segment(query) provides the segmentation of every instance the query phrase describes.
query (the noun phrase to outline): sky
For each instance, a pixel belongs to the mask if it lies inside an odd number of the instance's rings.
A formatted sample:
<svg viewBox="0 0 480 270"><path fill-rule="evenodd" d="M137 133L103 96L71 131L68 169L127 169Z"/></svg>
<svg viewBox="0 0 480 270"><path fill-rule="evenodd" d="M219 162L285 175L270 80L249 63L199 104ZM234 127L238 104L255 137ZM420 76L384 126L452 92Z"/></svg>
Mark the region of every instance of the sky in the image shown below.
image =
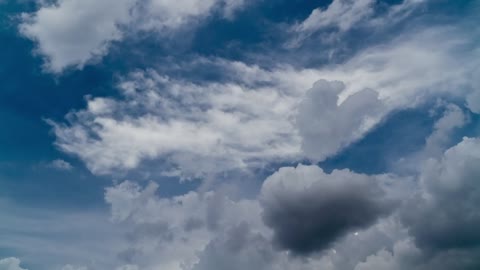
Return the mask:
<svg viewBox="0 0 480 270"><path fill-rule="evenodd" d="M0 0L0 223L0 270L423 270L480 270L480 53L480 1L474 0L60 0Z"/></svg>

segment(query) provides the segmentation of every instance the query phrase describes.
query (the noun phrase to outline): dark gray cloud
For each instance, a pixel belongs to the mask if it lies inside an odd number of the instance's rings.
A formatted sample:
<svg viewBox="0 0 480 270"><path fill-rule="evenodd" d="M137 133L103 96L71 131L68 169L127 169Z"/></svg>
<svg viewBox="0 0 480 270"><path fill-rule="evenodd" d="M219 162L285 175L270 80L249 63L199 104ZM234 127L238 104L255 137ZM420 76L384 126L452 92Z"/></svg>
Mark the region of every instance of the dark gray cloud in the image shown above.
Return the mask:
<svg viewBox="0 0 480 270"><path fill-rule="evenodd" d="M376 178L351 172L347 170L336 170L329 174L324 173L318 166L300 166L296 168L289 167L283 168L268 178L262 188L261 202L264 209L264 222L274 230L274 240L282 249L286 249L298 254L307 254L325 249L336 240L350 231L363 228L371 225L381 217L390 213L394 204L392 200L388 199L385 192L378 183Z"/></svg>

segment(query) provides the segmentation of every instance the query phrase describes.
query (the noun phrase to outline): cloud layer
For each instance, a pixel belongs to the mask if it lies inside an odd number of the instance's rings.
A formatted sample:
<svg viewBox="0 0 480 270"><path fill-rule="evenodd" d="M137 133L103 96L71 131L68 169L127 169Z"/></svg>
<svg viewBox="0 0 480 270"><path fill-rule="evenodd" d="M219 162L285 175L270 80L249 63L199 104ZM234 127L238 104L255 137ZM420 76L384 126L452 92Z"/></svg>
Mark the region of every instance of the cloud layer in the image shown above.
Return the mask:
<svg viewBox="0 0 480 270"><path fill-rule="evenodd" d="M50 174L61 174L67 183L74 174L88 183L98 175L113 181L96 184L100 203L67 210L56 204L51 212L36 205L30 209L14 207L0 195L0 249L23 254L0 260L0 270L23 270L23 266L46 265L45 269L62 270L222 270L226 269L291 270L422 270L479 269L480 259L480 195L479 82L477 74L480 67L478 44L479 32L465 26L479 21L465 14L452 16L451 5L438 15L437 1L419 0L392 1L334 0L321 7L286 10L289 16L273 19L266 15L277 5L291 7L285 2L214 0L140 0L102 1L57 0L37 2L34 10L21 14L18 32L35 43L37 53L44 58L45 69L62 85L63 80L90 80L91 94L84 97L84 104L45 118L57 149L62 152L39 163ZM82 71L82 67L102 60L114 46L128 52L132 39L145 63L137 67L137 59L109 59L102 68ZM163 50L162 44L168 40L198 42L178 55ZM345 46L346 55L338 58L333 54L324 62L298 60ZM390 158L380 173L368 173L363 163ZM336 157L351 154L362 159L347 163ZM185 37L196 29L202 32L198 39ZM405 143L410 154L395 153ZM241 19L235 21L238 10L248 8ZM408 121L420 123L411 128L401 126ZM50 187L42 184L35 195ZM207 49L203 43L223 48ZM82 196L84 189L70 188ZM410 135L421 140L409 142ZM142 40L144 33L152 39ZM224 38L230 42L216 42Z"/></svg>

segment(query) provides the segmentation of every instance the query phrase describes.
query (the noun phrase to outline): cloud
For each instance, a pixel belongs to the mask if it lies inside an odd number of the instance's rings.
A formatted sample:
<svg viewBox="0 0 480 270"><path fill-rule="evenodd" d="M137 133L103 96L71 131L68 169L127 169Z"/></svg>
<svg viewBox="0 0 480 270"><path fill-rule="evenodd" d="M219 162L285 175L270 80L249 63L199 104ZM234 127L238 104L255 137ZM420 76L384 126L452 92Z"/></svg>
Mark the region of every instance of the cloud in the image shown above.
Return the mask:
<svg viewBox="0 0 480 270"><path fill-rule="evenodd" d="M467 97L467 105L471 111L477 114L480 114L480 90L477 90L477 91L470 93Z"/></svg>
<svg viewBox="0 0 480 270"><path fill-rule="evenodd" d="M377 0L333 0L326 9L318 8L313 10L309 16L304 20L292 26L293 38L287 44L288 47L298 47L307 39L312 35L323 30L326 36L334 34L334 36L345 33L352 29L361 27L361 26L373 28L385 27L393 24L405 18L416 8L422 3L427 2L424 0L405 0L398 4L391 5L385 14L378 15L376 9L379 4Z"/></svg>
<svg viewBox="0 0 480 270"><path fill-rule="evenodd" d="M383 249L379 251L375 254L368 256L364 262L360 262L355 266L354 270L392 270L415 269L419 269L415 267L415 263L417 263L421 257L421 251L409 240L403 240L396 243L395 244L392 251L390 251Z"/></svg>
<svg viewBox="0 0 480 270"><path fill-rule="evenodd" d="M464 138L462 142L446 151L441 157L429 159L423 166L420 181L421 188L405 208L402 214L403 220L420 247L434 250L467 249L480 245L480 234L477 229L480 224L480 213L475 206L480 202L480 187L477 180L480 176L480 171L477 165L480 160L480 138Z"/></svg>
<svg viewBox="0 0 480 270"><path fill-rule="evenodd" d="M37 42L37 52L46 58L45 68L54 73L60 73L67 67L72 66L80 69L89 62L97 60L107 53L111 42L121 40L123 35L118 26L127 23L131 20L130 15L130 9L135 5L135 0L109 0L105 1L85 0L61 0L54 4L42 4L37 12L22 15L22 22L19 27L21 34Z"/></svg>
<svg viewBox="0 0 480 270"><path fill-rule="evenodd" d="M153 71L131 73L119 86L124 98L120 100L103 98L88 100L88 109L70 114L70 124L66 125L50 122L54 128L59 148L68 153L78 155L94 173L104 174L119 169L135 169L143 159L165 158L186 175L200 177L206 174L260 166L266 161L283 160L297 156L300 152L299 139L295 130L293 121L298 98L304 89L295 87L295 82L304 79L311 82L310 73L296 73L288 70L284 72L270 73L261 70L257 73L251 73L255 68L238 64L238 67L226 66L241 77L242 83L229 82L223 83L196 83L164 77ZM261 78L263 71L268 83L260 87L256 81L249 83L256 74Z"/></svg>
<svg viewBox="0 0 480 270"><path fill-rule="evenodd" d="M245 224L241 224L232 228L225 233L220 235L208 244L200 256L199 261L193 268L193 270L212 270L229 269L233 270L256 269L264 269L262 270L273 269L276 255L268 240L260 234L255 234L251 232L249 226Z"/></svg>
<svg viewBox="0 0 480 270"><path fill-rule="evenodd" d="M128 243L127 248L120 253L119 257L128 263L137 265L140 269L154 265L160 265L164 268L171 269L190 269L197 261L197 255L208 245L211 240L224 231L244 223L255 228L252 232L257 233L264 229L260 218L260 208L257 202L248 200L233 201L219 192L200 193L192 191L188 193L170 198L161 198L156 194L158 185L151 183L144 188L132 182L128 181L107 189L105 199L111 207L113 220L119 225L128 228L126 236Z"/></svg>
<svg viewBox="0 0 480 270"><path fill-rule="evenodd" d="M60 73L68 68L82 69L85 65L98 61L107 54L113 42L120 41L130 32L145 31L152 31L164 34L189 25L194 25L199 20L212 14L219 8L224 16L231 18L236 11L246 5L245 1L236 2L229 0L181 0L177 1L167 0L108 0L104 1L86 0L58 0L53 3L40 2L38 11L22 14L19 29L21 34L37 43L36 52L44 57L46 70L53 73Z"/></svg>
<svg viewBox="0 0 480 270"><path fill-rule="evenodd" d="M472 45L472 40L453 28L435 28L402 35L390 43L372 47L359 53L341 65L299 69L286 65L281 65L266 69L254 65L217 59L200 59L190 64L221 71L222 82L202 81L171 78L154 70L138 71L124 77L118 85L121 98L89 98L87 108L69 113L66 123L51 122L56 136L56 144L62 151L78 156L93 173L102 174L136 169L144 160L165 160L166 171L178 170L187 178L195 178L235 169L248 170L270 162L293 161L308 157L318 161L334 154L359 139L392 111L415 107L440 96L449 96L463 101L474 86L471 79L479 64L476 57L468 57L464 50ZM321 107L308 100L307 96L328 105ZM340 83L323 83L322 79ZM327 97L334 103L322 102ZM316 80L320 82L312 88Z"/></svg>
<svg viewBox="0 0 480 270"><path fill-rule="evenodd" d="M469 122L468 115L464 113L462 109L456 105L452 104L445 104L445 110L441 118L436 122L434 126L434 130L430 136L426 140L425 148L423 151L426 156L422 159L426 159L426 157L436 157L440 156L443 152L449 145L451 139L454 132Z"/></svg>
<svg viewBox="0 0 480 270"><path fill-rule="evenodd" d="M322 80L316 82L312 88L308 91L299 106L299 111L296 122L302 141L302 149L306 156L311 159L316 161L320 161L331 155L335 154L343 148L363 136L365 132L371 129L384 115L386 110L383 103L378 99L378 95L374 90L366 89L359 91L348 97L339 105L338 95L345 90L345 86L342 82L336 81L331 82Z"/></svg>
<svg viewBox="0 0 480 270"><path fill-rule="evenodd" d="M230 0L182 0L178 1L166 0L149 0L144 3L139 2L140 8L135 11L138 19L136 23L138 28L145 30L149 30L161 32L171 29L177 29L185 26L189 24L193 24L206 17L212 15L216 12L227 18L232 18L237 11L245 6L249 0L240 0L236 1Z"/></svg>
<svg viewBox="0 0 480 270"><path fill-rule="evenodd" d="M12 258L14 257L10 258L0 259L0 270L27 270L21 267L20 266L21 261L17 258Z"/></svg>
<svg viewBox="0 0 480 270"><path fill-rule="evenodd" d="M329 247L334 241L352 231L368 227L374 223L380 218L387 215L392 211L393 201L388 198L375 177L353 173L347 170L336 170L329 174L324 173L318 166L304 166L300 165L296 168L288 167L282 168L266 180L262 187L261 201L265 223L275 231L274 240L282 249L286 249L299 254L307 254L317 251L321 251Z"/></svg>
<svg viewBox="0 0 480 270"><path fill-rule="evenodd" d="M69 163L66 161L59 159L55 160L53 160L48 166L55 169L59 170L68 171L73 169L73 166Z"/></svg>
<svg viewBox="0 0 480 270"><path fill-rule="evenodd" d="M369 16L373 14L373 5L376 3L372 0L362 0L358 1L348 0L335 0L324 10L318 8L312 11L308 18L295 27L297 32L313 32L330 26L336 27L341 31L348 31L353 25Z"/></svg>

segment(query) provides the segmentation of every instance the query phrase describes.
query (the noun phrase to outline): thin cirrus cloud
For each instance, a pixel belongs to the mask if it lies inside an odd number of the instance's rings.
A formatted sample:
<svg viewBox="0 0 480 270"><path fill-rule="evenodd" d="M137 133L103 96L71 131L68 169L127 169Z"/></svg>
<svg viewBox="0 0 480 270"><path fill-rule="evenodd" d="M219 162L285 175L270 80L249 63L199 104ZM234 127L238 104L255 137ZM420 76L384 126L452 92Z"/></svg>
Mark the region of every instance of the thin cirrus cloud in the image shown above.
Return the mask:
<svg viewBox="0 0 480 270"><path fill-rule="evenodd" d="M408 16L412 12L419 8L419 6L428 1L422 0L407 0L392 6L387 11L385 15L377 16L375 9L378 2L373 0L334 0L324 9L320 8L314 9L306 19L297 23L291 27L292 37L285 45L292 48L300 46L309 37L315 34L324 32L326 36L332 36L337 37L353 29L360 27L365 27L374 29L378 27L385 27L401 20Z"/></svg>

